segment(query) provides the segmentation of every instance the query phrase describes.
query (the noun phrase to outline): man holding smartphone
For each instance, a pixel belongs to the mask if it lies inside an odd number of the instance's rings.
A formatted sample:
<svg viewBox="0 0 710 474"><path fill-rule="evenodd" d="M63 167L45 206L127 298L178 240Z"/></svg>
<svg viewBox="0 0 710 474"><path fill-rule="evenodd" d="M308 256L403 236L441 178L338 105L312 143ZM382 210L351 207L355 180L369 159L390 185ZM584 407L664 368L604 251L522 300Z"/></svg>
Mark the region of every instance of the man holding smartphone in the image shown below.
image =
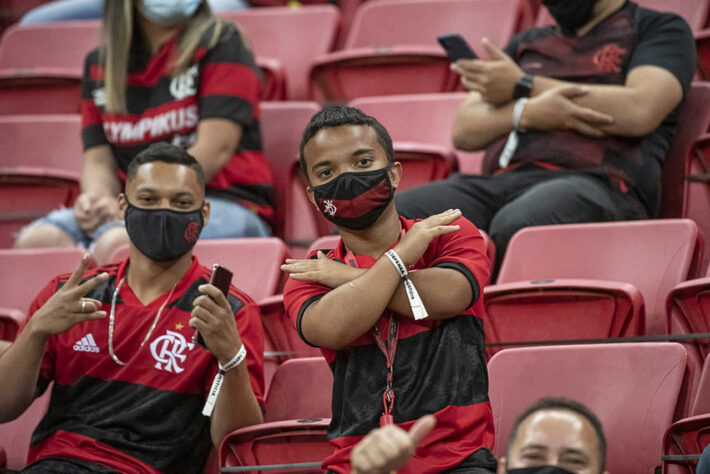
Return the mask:
<svg viewBox="0 0 710 474"><path fill-rule="evenodd" d="M263 390L263 334L258 306L247 296L232 286L226 295L209 283L210 273L192 255L192 249L209 215L210 205L205 199L205 178L197 161L181 148L159 142L137 155L128 168L126 188L117 200L131 241L128 260L86 272L86 257L73 274L56 277L41 291L30 308L31 317L16 340L0 358L0 378L5 384L0 393L0 423L18 417L53 380L50 409L33 434L29 456L30 465L23 473L156 472L202 472L210 449L233 429L262 422ZM204 338L206 349L191 342L196 328ZM214 379L222 379L221 391L213 388Z"/></svg>
<svg viewBox="0 0 710 474"><path fill-rule="evenodd" d="M456 205L479 228L486 230L496 244L498 266L511 236L523 226L621 220L655 217L659 212L661 168L675 133L681 103L690 86L695 68L695 45L688 23L676 15L645 9L627 0L542 0L557 24L516 34L503 51L484 41L490 60L459 60L451 65L470 94L458 110L453 126L453 144L459 149L468 151L485 150L482 175L459 175L401 193L395 202L404 216L421 218Z"/></svg>
<svg viewBox="0 0 710 474"><path fill-rule="evenodd" d="M304 260L287 260L282 269L291 275L284 292L284 303L290 319L305 342L320 347L333 372L332 420L327 433L335 452L322 465L328 472L349 473L351 449L373 428L395 424L407 430L420 417L431 412L437 419L436 427L424 437L411 461L399 472L415 474L455 473L494 474L496 463L492 451L494 437L484 350L482 289L488 279L489 265L482 237L476 228L454 208L417 222L399 217L392 199L402 173L401 163L395 162L390 136L377 120L352 107L329 107L313 116L301 140L301 164L309 182L308 197L324 216L337 226L341 239L335 249L314 253Z"/></svg>

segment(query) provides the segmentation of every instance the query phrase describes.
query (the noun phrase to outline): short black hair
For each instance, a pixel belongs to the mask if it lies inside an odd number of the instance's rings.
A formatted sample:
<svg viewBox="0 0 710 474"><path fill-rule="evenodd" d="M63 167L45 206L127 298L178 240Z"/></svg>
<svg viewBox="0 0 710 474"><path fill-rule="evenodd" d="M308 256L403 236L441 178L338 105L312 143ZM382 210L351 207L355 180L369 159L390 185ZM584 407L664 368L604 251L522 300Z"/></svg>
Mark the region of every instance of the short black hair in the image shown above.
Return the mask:
<svg viewBox="0 0 710 474"><path fill-rule="evenodd" d="M128 165L126 182L132 180L136 175L138 167L145 164L155 162L162 162L187 166L195 171L198 182L204 192L205 186L205 176L202 168L195 158L182 148L165 142L158 142L151 145L147 148L136 155L132 161Z"/></svg>
<svg viewBox="0 0 710 474"><path fill-rule="evenodd" d="M604 473L607 449L606 439L604 435L601 423L595 414L586 406L576 401L567 398L559 397L547 397L539 400L535 403L527 408L523 413L518 416L514 423L508 439L507 457L510 458L510 448L517 436L519 427L531 414L544 410L566 410L574 412L587 419L593 427L596 433L599 445L600 465L600 473Z"/></svg>
<svg viewBox="0 0 710 474"><path fill-rule="evenodd" d="M300 145L300 164L303 172L307 175L307 169L304 156L304 150L306 143L321 130L325 128L332 128L345 125L362 126L368 126L374 129L377 135L378 141L384 150L389 162L394 162L394 152L391 138L385 127L374 118L366 114L359 109L342 105L333 105L325 108L313 115L303 133Z"/></svg>

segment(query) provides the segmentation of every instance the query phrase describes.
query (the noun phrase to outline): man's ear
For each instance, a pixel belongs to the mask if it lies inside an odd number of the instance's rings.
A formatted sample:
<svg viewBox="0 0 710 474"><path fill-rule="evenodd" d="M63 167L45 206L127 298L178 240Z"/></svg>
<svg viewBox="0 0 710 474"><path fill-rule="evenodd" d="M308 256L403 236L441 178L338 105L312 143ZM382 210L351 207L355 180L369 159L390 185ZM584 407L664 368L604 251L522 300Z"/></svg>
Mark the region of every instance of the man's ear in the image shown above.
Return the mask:
<svg viewBox="0 0 710 474"><path fill-rule="evenodd" d="M211 209L211 205L210 201L206 200L204 202L201 210L203 218L203 229L205 225L206 226L209 220L210 216Z"/></svg>
<svg viewBox="0 0 710 474"><path fill-rule="evenodd" d="M311 187L309 186L306 187L306 192L309 200L316 208L319 212L320 210L315 199L314 194Z"/></svg>
<svg viewBox="0 0 710 474"><path fill-rule="evenodd" d="M505 474L506 472L506 459L505 457L501 457L498 461L498 463L497 474Z"/></svg>
<svg viewBox="0 0 710 474"><path fill-rule="evenodd" d="M394 161L392 166L388 172L391 184L394 189L398 189L397 188L401 179L402 173L402 166L400 162Z"/></svg>
<svg viewBox="0 0 710 474"><path fill-rule="evenodd" d="M124 193L119 193L118 197L117 198L119 211L119 215L120 219L125 221L125 214L127 206L127 201Z"/></svg>

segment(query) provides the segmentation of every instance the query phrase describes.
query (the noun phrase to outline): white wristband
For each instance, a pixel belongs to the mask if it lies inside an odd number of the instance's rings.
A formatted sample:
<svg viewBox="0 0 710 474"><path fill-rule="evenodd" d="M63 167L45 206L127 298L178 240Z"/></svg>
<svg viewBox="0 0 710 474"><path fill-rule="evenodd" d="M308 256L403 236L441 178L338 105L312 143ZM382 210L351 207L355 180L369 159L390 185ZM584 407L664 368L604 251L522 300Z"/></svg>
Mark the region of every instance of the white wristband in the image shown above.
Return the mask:
<svg viewBox="0 0 710 474"><path fill-rule="evenodd" d="M229 361L225 364L218 363L219 370L214 379L209 392L207 400L202 410L202 414L209 417L212 415L217 398L223 382L225 373L241 364L245 360L247 353L245 347L242 345L236 355Z"/></svg>
<svg viewBox="0 0 710 474"><path fill-rule="evenodd" d="M516 102L513 113L513 126L514 130L510 132L508 138L499 158L499 164L500 168L506 168L509 164L517 148L519 142L518 131L523 132L524 130L520 128L520 122L522 117L522 113L525 106L529 99L527 98L521 98Z"/></svg>
<svg viewBox="0 0 710 474"><path fill-rule="evenodd" d="M514 107L513 116L513 126L514 130L519 131L525 131L520 128L520 123L522 116L523 110L529 99L525 97L518 99Z"/></svg>
<svg viewBox="0 0 710 474"><path fill-rule="evenodd" d="M413 315L415 320L419 320L427 318L428 314L424 306L423 302L414 285L408 277L408 272L404 263L399 256L394 250L388 250L385 254L391 261L402 278Z"/></svg>

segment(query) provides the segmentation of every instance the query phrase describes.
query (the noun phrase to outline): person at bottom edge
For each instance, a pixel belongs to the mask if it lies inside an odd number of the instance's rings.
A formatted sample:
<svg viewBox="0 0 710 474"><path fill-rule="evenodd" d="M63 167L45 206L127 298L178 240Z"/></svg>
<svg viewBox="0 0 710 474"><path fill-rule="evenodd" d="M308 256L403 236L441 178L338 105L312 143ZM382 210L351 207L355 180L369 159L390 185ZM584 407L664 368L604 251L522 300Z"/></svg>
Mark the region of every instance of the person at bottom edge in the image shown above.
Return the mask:
<svg viewBox="0 0 710 474"><path fill-rule="evenodd" d="M340 106L328 108L314 115L304 131L301 147L301 163L310 184L306 191L313 204L337 226L341 239L335 249L314 253L302 260L288 260L282 268L291 275L284 292L285 309L301 337L309 344L320 347L333 372L332 420L327 434L335 450L322 464L329 472L350 473L350 451L374 427L393 424L407 430L420 416L433 412L438 424L422 441L415 455L400 473L493 473L497 464L492 453L494 432L484 351L485 342L482 319L482 289L489 277L489 264L480 232L455 209L416 222L399 217L392 198L402 174L401 164L394 161L391 139L381 123L357 109Z"/></svg>
<svg viewBox="0 0 710 474"><path fill-rule="evenodd" d="M178 147L152 147L139 154L129 167L125 192L117 198L131 240L128 260L86 272L86 257L73 274L56 277L38 295L30 309L31 316L18 337L0 359L0 378L6 383L0 393L0 423L17 417L54 381L48 412L32 435L27 473L68 473L113 472L130 473L202 473L209 451L231 430L262 422L263 391L263 332L258 308L249 297L232 286L227 297L209 282L210 273L191 255L193 246L209 216L210 205L205 199L204 174L195 159ZM206 349L192 342L196 328L203 337ZM221 380L221 389L213 388Z"/></svg>
<svg viewBox="0 0 710 474"><path fill-rule="evenodd" d="M606 441L600 421L590 409L578 402L565 398L542 398L526 409L515 421L509 437L506 457L499 459L498 474L606 474ZM419 443L436 424L436 419L430 414L419 419L407 433L396 425L375 429L353 449L351 460L353 471L359 474L389 474L407 463Z"/></svg>

